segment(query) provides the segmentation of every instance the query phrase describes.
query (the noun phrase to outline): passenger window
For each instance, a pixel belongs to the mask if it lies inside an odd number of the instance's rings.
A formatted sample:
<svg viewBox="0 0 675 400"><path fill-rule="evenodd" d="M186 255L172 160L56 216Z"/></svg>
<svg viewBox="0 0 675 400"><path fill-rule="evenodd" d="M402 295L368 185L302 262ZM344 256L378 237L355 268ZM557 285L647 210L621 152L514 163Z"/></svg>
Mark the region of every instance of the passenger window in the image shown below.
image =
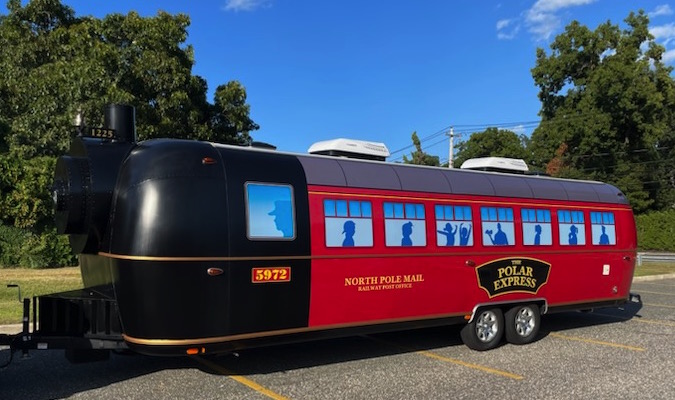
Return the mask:
<svg viewBox="0 0 675 400"><path fill-rule="evenodd" d="M472 246L473 244L471 208L469 206L435 205L436 232L437 242L437 246Z"/></svg>
<svg viewBox="0 0 675 400"><path fill-rule="evenodd" d="M325 233L325 242L327 247L373 247L372 209L370 201L325 199L323 203L324 209Z"/></svg>
<svg viewBox="0 0 675 400"><path fill-rule="evenodd" d="M424 205L413 203L401 203L385 202L383 205L385 224L385 242L386 246L394 247L407 246L426 246L426 226Z"/></svg>
<svg viewBox="0 0 675 400"><path fill-rule="evenodd" d="M254 240L293 240L295 236L295 215L292 186L288 185L246 182L245 186L247 230L247 238Z"/></svg>
<svg viewBox="0 0 675 400"><path fill-rule="evenodd" d="M560 240L560 245L585 245L585 223L583 211L562 210L558 210L558 220Z"/></svg>
<svg viewBox="0 0 675 400"><path fill-rule="evenodd" d="M523 245L552 245L552 238L551 215L549 210L536 209L524 209L521 210L523 232Z"/></svg>
<svg viewBox="0 0 675 400"><path fill-rule="evenodd" d="M591 219L592 241L594 245L616 245L616 233L614 216L613 212L591 212L590 215Z"/></svg>
<svg viewBox="0 0 675 400"><path fill-rule="evenodd" d="M494 207L481 207L481 220L483 235L483 245L488 246L509 246L514 245L514 225L513 210L510 208Z"/></svg>

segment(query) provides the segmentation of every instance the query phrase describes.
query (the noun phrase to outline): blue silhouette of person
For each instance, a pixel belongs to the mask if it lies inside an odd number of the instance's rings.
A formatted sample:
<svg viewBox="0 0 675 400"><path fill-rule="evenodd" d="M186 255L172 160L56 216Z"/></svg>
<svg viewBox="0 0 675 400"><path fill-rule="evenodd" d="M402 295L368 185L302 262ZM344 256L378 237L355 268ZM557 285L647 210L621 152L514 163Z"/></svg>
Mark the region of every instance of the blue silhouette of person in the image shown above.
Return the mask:
<svg viewBox="0 0 675 400"><path fill-rule="evenodd" d="M471 228L472 228L471 224L469 224L469 228L463 227L463 223L460 223L460 246L467 246L470 238Z"/></svg>
<svg viewBox="0 0 675 400"><path fill-rule="evenodd" d="M576 245L578 244L577 235L578 229L575 225L571 225L570 227L570 231L568 235L568 241L570 245Z"/></svg>
<svg viewBox="0 0 675 400"><path fill-rule="evenodd" d="M486 230L486 232L485 232L489 237L493 245L508 245L508 239L505 233L501 229L501 224L497 222L497 231L494 236L494 239L492 236L492 230Z"/></svg>
<svg viewBox="0 0 675 400"><path fill-rule="evenodd" d="M402 226L402 237L401 246L411 246L413 245L412 241L410 237L412 233L412 229L413 225L411 221L404 223Z"/></svg>
<svg viewBox="0 0 675 400"><path fill-rule="evenodd" d="M542 230L541 224L540 226L539 224L535 226L535 230L534 245L540 245L540 238Z"/></svg>
<svg viewBox="0 0 675 400"><path fill-rule="evenodd" d="M274 202L275 206L276 207L267 214L275 217L274 221L276 225L276 229L282 232L283 237L293 237L293 214L292 209L291 202L287 200L278 200Z"/></svg>
<svg viewBox="0 0 675 400"><path fill-rule="evenodd" d="M342 244L343 247L351 247L355 246L354 240L355 228L355 223L351 220L349 220L344 223L343 228L343 232L341 233L345 234L345 237Z"/></svg>
<svg viewBox="0 0 675 400"><path fill-rule="evenodd" d="M456 234L458 230L458 226L454 226L454 230L453 231L452 226L450 223L446 223L444 229L442 230L437 230L437 232L445 236L446 238L446 246L454 246L455 242L455 234Z"/></svg>
<svg viewBox="0 0 675 400"><path fill-rule="evenodd" d="M603 224L603 226L601 226L602 232L599 242L600 245L609 245L609 237L606 232L606 228Z"/></svg>

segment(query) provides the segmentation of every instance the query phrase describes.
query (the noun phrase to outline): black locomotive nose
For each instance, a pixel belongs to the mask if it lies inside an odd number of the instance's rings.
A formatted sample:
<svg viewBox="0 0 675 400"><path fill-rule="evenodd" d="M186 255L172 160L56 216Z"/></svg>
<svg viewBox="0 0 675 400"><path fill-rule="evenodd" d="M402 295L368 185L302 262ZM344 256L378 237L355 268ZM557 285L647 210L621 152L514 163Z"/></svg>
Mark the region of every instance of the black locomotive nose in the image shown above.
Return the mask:
<svg viewBox="0 0 675 400"><path fill-rule="evenodd" d="M52 194L53 194L55 216L57 231L61 234L85 234L88 230L88 220L90 219L88 203L91 197L89 185L89 167L87 159L82 157L62 156L57 161Z"/></svg>

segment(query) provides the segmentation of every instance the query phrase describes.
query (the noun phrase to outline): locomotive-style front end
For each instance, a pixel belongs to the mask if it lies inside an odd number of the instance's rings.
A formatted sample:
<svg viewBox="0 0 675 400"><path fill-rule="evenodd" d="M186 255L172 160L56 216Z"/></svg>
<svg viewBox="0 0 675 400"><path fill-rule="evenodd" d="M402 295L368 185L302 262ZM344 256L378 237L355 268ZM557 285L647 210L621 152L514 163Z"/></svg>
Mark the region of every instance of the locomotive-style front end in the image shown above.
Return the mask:
<svg viewBox="0 0 675 400"><path fill-rule="evenodd" d="M259 340L262 332L283 332L307 326L309 303L309 231L307 189L302 167L295 157L264 150L258 151L189 140L155 139L136 143L133 107L111 106L107 110L105 127L74 138L70 153L60 158L56 167L54 191L57 224L60 233L68 234L74 250L79 256L85 290L111 301L114 306L107 319L119 318L119 334L128 347L145 354L176 355L230 351L239 347L242 341ZM273 225L270 229L250 220L267 205L271 208L262 213ZM96 318L87 310L80 312L87 321ZM62 316L52 316L45 310L44 317L62 321ZM286 217L293 221L283 228L280 221Z"/></svg>

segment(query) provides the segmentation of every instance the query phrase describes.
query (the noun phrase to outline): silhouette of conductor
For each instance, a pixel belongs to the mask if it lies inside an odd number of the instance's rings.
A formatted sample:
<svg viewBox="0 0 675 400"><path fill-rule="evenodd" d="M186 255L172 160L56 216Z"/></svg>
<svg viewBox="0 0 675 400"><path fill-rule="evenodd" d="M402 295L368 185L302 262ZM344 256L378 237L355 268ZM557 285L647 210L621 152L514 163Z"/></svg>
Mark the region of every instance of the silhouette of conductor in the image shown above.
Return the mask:
<svg viewBox="0 0 675 400"><path fill-rule="evenodd" d="M570 227L570 231L568 235L568 241L570 245L576 245L578 244L577 235L578 229L575 225L571 225Z"/></svg>
<svg viewBox="0 0 675 400"><path fill-rule="evenodd" d="M467 246L470 238L470 235L472 226L469 223L469 228L463 227L463 223L460 223L460 246Z"/></svg>
<svg viewBox="0 0 675 400"><path fill-rule="evenodd" d="M453 231L451 223L446 223L444 229L442 230L437 230L437 232L445 236L446 238L446 246L454 246L455 242L455 234L456 234L458 230L458 226L456 225Z"/></svg>
<svg viewBox="0 0 675 400"><path fill-rule="evenodd" d="M489 237L493 245L508 245L508 240L506 235L501 229L501 224L497 222L497 231L494 236L494 239L492 236L492 230L486 230L486 233Z"/></svg>
<svg viewBox="0 0 675 400"><path fill-rule="evenodd" d="M606 232L606 228L603 224L603 226L601 226L602 232L599 243L601 245L609 245L609 238Z"/></svg>
<svg viewBox="0 0 675 400"><path fill-rule="evenodd" d="M412 241L410 237L412 233L412 229L413 225L410 221L402 225L402 237L401 246L411 246L413 245Z"/></svg>
<svg viewBox="0 0 675 400"><path fill-rule="evenodd" d="M287 200L278 200L274 202L275 206L274 210L270 211L268 215L276 216L275 217L274 221L276 225L276 229L282 232L283 237L293 237L293 219L291 202Z"/></svg>
<svg viewBox="0 0 675 400"><path fill-rule="evenodd" d="M540 238L542 230L542 229L541 225L537 225L536 224L535 229L534 245L540 245Z"/></svg>
<svg viewBox="0 0 675 400"><path fill-rule="evenodd" d="M343 228L343 232L341 233L345 234L345 237L342 244L343 247L351 247L355 246L354 239L353 239L355 232L355 223L351 220L349 220L344 223Z"/></svg>

